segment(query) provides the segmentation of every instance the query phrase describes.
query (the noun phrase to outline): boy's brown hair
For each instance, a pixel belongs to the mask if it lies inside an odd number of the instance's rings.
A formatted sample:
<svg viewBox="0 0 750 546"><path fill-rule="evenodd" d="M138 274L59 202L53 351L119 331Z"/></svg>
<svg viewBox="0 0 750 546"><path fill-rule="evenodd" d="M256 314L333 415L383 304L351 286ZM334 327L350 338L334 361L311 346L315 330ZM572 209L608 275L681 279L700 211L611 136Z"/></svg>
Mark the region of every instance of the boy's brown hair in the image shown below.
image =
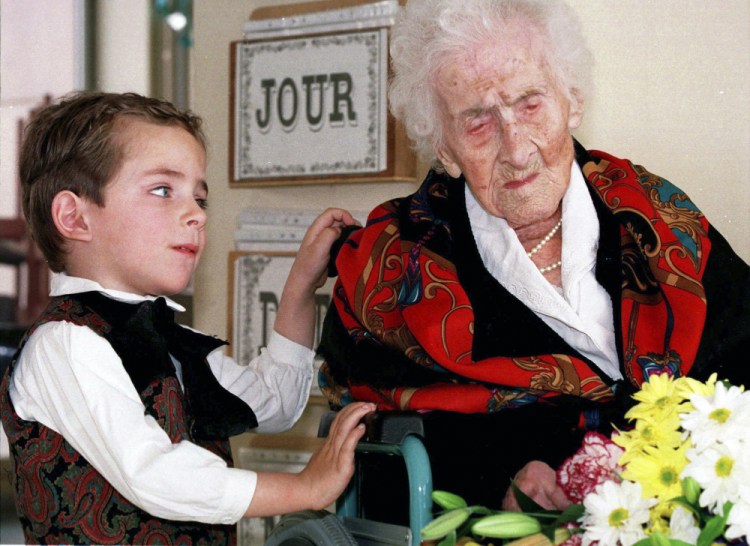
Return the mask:
<svg viewBox="0 0 750 546"><path fill-rule="evenodd" d="M206 149L201 118L188 111L183 111L168 102L131 93L79 92L63 97L61 101L45 108L35 115L25 130L20 154L19 171L23 194L22 201L24 213L32 235L52 270L56 272L64 271L66 251L63 238L54 225L51 215L52 200L59 192L67 190L100 206L104 206L104 189L117 172L123 160L126 143L118 140L118 121L125 117L140 119L153 124L177 126L185 129Z"/></svg>

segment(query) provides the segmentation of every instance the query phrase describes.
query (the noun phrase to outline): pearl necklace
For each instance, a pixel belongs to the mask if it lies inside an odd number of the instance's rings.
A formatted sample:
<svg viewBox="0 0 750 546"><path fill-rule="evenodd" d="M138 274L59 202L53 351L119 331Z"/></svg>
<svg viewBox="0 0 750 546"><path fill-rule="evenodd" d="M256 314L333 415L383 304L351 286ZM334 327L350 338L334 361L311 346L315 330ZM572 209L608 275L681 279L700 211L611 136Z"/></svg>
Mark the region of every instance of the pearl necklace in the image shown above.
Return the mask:
<svg viewBox="0 0 750 546"><path fill-rule="evenodd" d="M562 262L560 260L550 265L543 267L537 269L543 274L553 270L561 266Z"/></svg>
<svg viewBox="0 0 750 546"><path fill-rule="evenodd" d="M526 253L529 258L535 254L545 246L557 232L560 228L562 224L562 217L558 222L546 236L533 248ZM561 266L562 262L559 259L558 261L550 265L542 267L537 267L540 273L544 274L553 270Z"/></svg>

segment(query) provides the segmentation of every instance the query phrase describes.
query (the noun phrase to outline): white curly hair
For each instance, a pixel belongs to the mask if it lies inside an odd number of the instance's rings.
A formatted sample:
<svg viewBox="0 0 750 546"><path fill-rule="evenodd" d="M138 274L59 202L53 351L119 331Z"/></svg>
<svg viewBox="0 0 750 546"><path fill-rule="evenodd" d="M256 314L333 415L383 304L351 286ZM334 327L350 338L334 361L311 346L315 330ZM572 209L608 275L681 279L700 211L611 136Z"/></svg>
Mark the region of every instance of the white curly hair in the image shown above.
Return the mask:
<svg viewBox="0 0 750 546"><path fill-rule="evenodd" d="M563 0L407 0L391 30L390 47L392 75L389 87L389 100L391 112L404 126L421 158L433 164L438 169L442 168L433 151L441 147L443 136L433 78L437 70L451 55L477 44L483 44L493 40L506 25L524 23L540 29L542 39L546 41L548 60L569 99L575 94L577 100L584 102L593 87L591 75L593 59L583 37L579 18Z"/></svg>

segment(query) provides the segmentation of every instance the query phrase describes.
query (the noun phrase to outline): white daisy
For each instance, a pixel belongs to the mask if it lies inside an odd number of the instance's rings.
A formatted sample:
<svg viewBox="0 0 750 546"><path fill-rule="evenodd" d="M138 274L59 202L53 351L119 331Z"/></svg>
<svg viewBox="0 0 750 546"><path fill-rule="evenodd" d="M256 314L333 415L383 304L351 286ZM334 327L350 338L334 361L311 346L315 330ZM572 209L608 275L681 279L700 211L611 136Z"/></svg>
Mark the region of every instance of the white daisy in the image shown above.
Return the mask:
<svg viewBox="0 0 750 546"><path fill-rule="evenodd" d="M624 481L618 484L613 481L607 481L598 486L594 493L587 495L583 502L585 510L580 520L584 533L582 539L583 546L598 542L599 544L629 546L646 536L644 530L645 526L649 521L649 508L657 503L656 499L642 499L641 494L641 488L640 484L628 481Z"/></svg>
<svg viewBox="0 0 750 546"><path fill-rule="evenodd" d="M725 532L725 538L732 540L740 538L744 538L746 542L749 535L750 537L750 503L744 502L739 502L732 507L729 514L727 522L727 528Z"/></svg>
<svg viewBox="0 0 750 546"><path fill-rule="evenodd" d="M742 443L736 440L727 440L723 443L713 445L700 452L694 449L688 450L687 455L689 462L683 471L683 477L691 476L696 480L703 490L699 498L699 504L716 513L720 512L724 503L728 501L735 503L740 500L740 485L750 480L750 462Z"/></svg>
<svg viewBox="0 0 750 546"><path fill-rule="evenodd" d="M682 428L690 433L690 437L694 447L700 451L713 444L727 438L739 438L747 436L750 422L750 392L744 392L741 388L734 386L727 387L721 382L717 382L713 395L705 396L698 394L691 394L690 400L695 410L681 415Z"/></svg>
<svg viewBox="0 0 750 546"><path fill-rule="evenodd" d="M674 510L670 518L670 538L681 540L690 544L696 544L701 529L696 525L695 519L691 512L678 505Z"/></svg>

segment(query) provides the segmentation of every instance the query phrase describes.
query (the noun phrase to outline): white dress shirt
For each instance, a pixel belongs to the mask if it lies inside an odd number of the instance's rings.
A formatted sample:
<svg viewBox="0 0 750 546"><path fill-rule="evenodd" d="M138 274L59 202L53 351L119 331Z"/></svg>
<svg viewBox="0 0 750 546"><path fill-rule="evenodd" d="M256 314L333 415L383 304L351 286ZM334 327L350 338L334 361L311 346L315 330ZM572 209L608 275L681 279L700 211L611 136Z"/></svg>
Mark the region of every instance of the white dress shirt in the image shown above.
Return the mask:
<svg viewBox="0 0 750 546"><path fill-rule="evenodd" d="M243 516L255 492L257 476L253 471L229 468L220 457L188 441L173 444L154 418L146 414L141 400L120 359L106 340L87 327L57 321L41 325L29 339L15 367L9 389L11 401L20 418L41 423L61 434L126 498L145 511L160 518L227 524L235 523ZM239 365L219 348L208 355L210 368L222 386L248 403L256 414L261 432L276 432L290 428L304 410L312 381L314 352L274 332L266 349L248 365ZM138 303L151 298L105 289L96 282L60 274L52 279L51 296L97 291L119 301ZM179 304L167 299L168 306L178 311L185 311Z"/></svg>
<svg viewBox="0 0 750 546"><path fill-rule="evenodd" d="M490 274L513 295L528 307L570 345L595 363L612 379L622 379L615 342L612 303L608 294L595 278L595 269L599 235L599 221L579 166L573 161L570 183L562 202L562 261L561 270L562 288L557 287L548 282L527 255L515 232L505 220L487 213L477 201L467 186L465 192L468 215L473 235L483 262Z"/></svg>

